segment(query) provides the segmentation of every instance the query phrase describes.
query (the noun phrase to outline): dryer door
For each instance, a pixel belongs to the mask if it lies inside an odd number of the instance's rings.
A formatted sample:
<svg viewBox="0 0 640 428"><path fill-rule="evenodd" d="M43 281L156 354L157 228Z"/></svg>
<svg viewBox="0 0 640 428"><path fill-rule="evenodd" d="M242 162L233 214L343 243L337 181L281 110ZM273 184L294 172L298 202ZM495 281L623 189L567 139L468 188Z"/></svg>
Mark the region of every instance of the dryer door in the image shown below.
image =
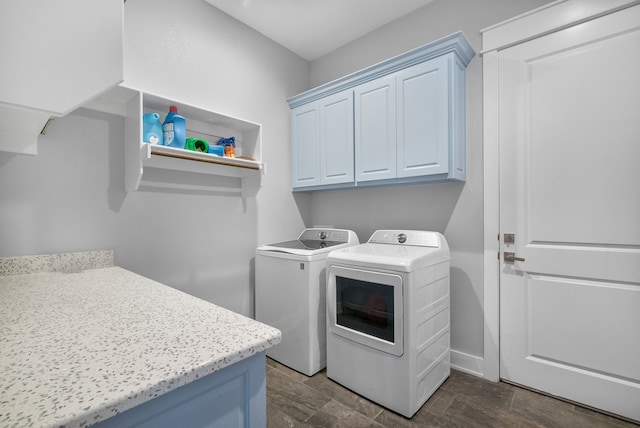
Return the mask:
<svg viewBox="0 0 640 428"><path fill-rule="evenodd" d="M329 275L327 283L327 305L329 334L335 334L375 349L398 356L403 355L403 281L400 275L332 265L329 268Z"/></svg>

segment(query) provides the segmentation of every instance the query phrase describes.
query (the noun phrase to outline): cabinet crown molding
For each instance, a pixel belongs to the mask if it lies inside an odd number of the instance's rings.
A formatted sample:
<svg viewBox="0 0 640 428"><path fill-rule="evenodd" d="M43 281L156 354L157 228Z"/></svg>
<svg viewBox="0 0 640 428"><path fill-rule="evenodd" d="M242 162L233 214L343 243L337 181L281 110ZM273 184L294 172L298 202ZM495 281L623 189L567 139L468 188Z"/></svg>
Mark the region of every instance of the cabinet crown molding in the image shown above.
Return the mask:
<svg viewBox="0 0 640 428"><path fill-rule="evenodd" d="M476 54L463 33L459 31L381 62L296 95L288 99L290 109L364 83L405 68L449 53L454 53L457 59L461 63L462 67L466 67Z"/></svg>

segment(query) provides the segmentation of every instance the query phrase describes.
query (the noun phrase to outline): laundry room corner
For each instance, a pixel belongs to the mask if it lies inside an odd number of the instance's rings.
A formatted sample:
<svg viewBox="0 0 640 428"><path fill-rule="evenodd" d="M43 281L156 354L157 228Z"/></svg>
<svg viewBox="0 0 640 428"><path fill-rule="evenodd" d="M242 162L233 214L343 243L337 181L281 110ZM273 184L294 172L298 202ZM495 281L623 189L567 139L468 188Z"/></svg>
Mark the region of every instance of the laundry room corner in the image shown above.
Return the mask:
<svg viewBox="0 0 640 428"><path fill-rule="evenodd" d="M479 376L484 376L484 291L483 186L482 57L476 56L469 64L466 71L466 123L467 177L465 183L444 183L418 184L367 189L315 192L311 197L311 212L312 224L331 224L356 231L362 240L378 229L388 228L430 230L444 234L451 248L451 355L452 367ZM462 31L476 52L481 52L481 29L535 8L547 2L543 0L529 0L525 2L510 2L505 0L477 3L455 0L446 2L435 1L416 11L368 34L311 63L311 86L320 85L457 31Z"/></svg>

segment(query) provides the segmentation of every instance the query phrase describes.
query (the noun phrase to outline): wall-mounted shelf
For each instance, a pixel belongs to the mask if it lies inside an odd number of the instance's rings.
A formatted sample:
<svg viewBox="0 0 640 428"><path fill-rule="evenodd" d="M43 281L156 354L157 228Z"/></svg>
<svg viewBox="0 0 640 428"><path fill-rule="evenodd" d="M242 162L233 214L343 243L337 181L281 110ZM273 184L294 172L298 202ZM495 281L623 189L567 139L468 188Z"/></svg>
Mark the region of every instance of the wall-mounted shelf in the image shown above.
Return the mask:
<svg viewBox="0 0 640 428"><path fill-rule="evenodd" d="M261 168L261 164L254 160L242 158L233 158L215 155L206 153L190 151L172 147L147 144L142 146L141 149L145 154L146 159L151 159L152 155L183 159L219 165L222 165L259 171ZM232 175L240 177L253 174L249 171L236 170Z"/></svg>
<svg viewBox="0 0 640 428"><path fill-rule="evenodd" d="M88 105L87 108L120 115L125 117L125 186L127 191L137 190L142 187L204 191L240 195L244 197L255 196L260 186L261 176L264 172L264 165L261 161L261 125L208 110L178 101L147 93L123 86L118 87ZM177 106L179 114L186 119L187 138L193 137L205 139L211 144L216 144L219 139L234 136L236 143L236 158L220 156L142 142L142 115L148 113L159 113L162 121L171 104Z"/></svg>

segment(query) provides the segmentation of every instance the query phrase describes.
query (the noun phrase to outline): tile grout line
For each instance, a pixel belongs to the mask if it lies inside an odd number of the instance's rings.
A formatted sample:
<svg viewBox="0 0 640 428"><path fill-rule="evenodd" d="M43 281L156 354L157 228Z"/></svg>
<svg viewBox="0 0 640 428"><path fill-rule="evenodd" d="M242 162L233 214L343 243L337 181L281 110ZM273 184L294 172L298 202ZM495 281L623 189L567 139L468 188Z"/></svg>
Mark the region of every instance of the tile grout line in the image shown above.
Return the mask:
<svg viewBox="0 0 640 428"><path fill-rule="evenodd" d="M374 422L376 422L376 418L377 418L383 413L385 409L383 408L381 408L379 412L372 418L370 419ZM379 423L378 421L377 423Z"/></svg>

